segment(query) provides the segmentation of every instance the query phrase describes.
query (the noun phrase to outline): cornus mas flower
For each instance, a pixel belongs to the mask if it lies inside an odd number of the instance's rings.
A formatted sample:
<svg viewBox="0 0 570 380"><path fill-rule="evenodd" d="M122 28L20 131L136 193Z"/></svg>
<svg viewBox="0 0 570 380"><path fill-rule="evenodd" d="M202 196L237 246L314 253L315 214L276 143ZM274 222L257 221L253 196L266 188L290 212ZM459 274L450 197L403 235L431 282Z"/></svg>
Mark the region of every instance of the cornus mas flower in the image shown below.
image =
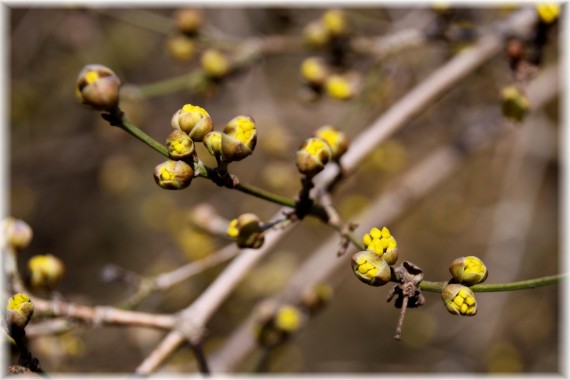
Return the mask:
<svg viewBox="0 0 570 380"><path fill-rule="evenodd" d="M321 20L325 28L330 35L334 37L338 37L343 36L348 34L349 30L346 15L342 10L336 9L331 9L324 13Z"/></svg>
<svg viewBox="0 0 570 380"><path fill-rule="evenodd" d="M181 130L176 129L172 131L166 140L166 145L168 149L170 157L177 160L187 158L192 156L194 152L194 144L192 140L186 133Z"/></svg>
<svg viewBox="0 0 570 380"><path fill-rule="evenodd" d="M354 254L351 260L353 271L358 279L367 284L373 286L380 286L389 282L391 278L391 272L390 267L386 262L386 261L371 251L362 251Z"/></svg>
<svg viewBox="0 0 570 380"><path fill-rule="evenodd" d="M303 31L304 42L310 46L317 47L321 47L327 44L330 40L330 35L328 31L320 20L315 20L307 24Z"/></svg>
<svg viewBox="0 0 570 380"><path fill-rule="evenodd" d="M502 100L501 108L503 115L507 118L519 122L523 121L524 117L526 116L530 109L530 103L528 99L524 93L519 89L515 86L508 86L503 88L501 92L501 102Z"/></svg>
<svg viewBox="0 0 570 380"><path fill-rule="evenodd" d="M92 64L84 67L78 76L76 88L76 95L81 102L94 108L97 110L108 111L115 109L118 105L119 101L119 91L121 84L119 79L112 70L105 66L97 64Z"/></svg>
<svg viewBox="0 0 570 380"><path fill-rule="evenodd" d="M222 147L222 133L220 132L214 131L209 133L204 136L203 143L210 155L215 156L221 156L222 150L221 145Z"/></svg>
<svg viewBox="0 0 570 380"><path fill-rule="evenodd" d="M329 145L331 149L332 155L332 160L338 161L343 154L348 150L349 141L345 134L336 128L331 126L326 125L318 129L315 133L315 137L320 138L326 141Z"/></svg>
<svg viewBox="0 0 570 380"><path fill-rule="evenodd" d="M227 235L235 239L239 248L251 248L256 249L262 246L264 242L264 238L261 227L261 222L255 214L248 213L240 215L238 218L232 220L228 226Z"/></svg>
<svg viewBox="0 0 570 380"><path fill-rule="evenodd" d="M189 135L192 140L197 142L201 142L206 134L213 130L213 123L211 118L207 111L201 107L190 104L186 104L172 116L171 124L172 128L181 130Z"/></svg>
<svg viewBox="0 0 570 380"><path fill-rule="evenodd" d="M310 138L305 140L299 149L296 154L296 165L299 171L300 172L308 176L314 176L324 169L324 167L330 160L332 156L332 152L328 143L324 140L320 138Z"/></svg>
<svg viewBox="0 0 570 380"><path fill-rule="evenodd" d="M469 287L458 284L448 284L444 286L441 294L443 302L447 309L451 314L467 316L474 316L477 311L477 305L474 293Z"/></svg>
<svg viewBox="0 0 570 380"><path fill-rule="evenodd" d="M367 250L373 252L377 255L382 258L390 265L394 265L398 258L398 254L397 243L395 239L387 228L383 227L381 230L377 228L372 228L369 233L364 235L362 240Z"/></svg>
<svg viewBox="0 0 570 380"><path fill-rule="evenodd" d="M224 161L230 162L233 161L239 161L252 154L257 142L257 134L255 122L253 117L241 115L234 118L229 122L226 125L223 130L221 142L222 157Z"/></svg>
<svg viewBox="0 0 570 380"><path fill-rule="evenodd" d="M18 293L9 299L7 304L6 315L6 320L9 325L13 325L18 327L24 329L30 320L33 314L33 304L30 299L27 295L22 293Z"/></svg>
<svg viewBox="0 0 570 380"><path fill-rule="evenodd" d="M285 332L290 333L294 332L300 329L302 324L303 316L299 309L291 305L284 305L277 310L275 317L274 324L276 328Z"/></svg>
<svg viewBox="0 0 570 380"><path fill-rule="evenodd" d="M547 24L552 23L557 20L560 14L560 5L555 3L542 3L537 5L536 6L536 10L539 17L541 21Z"/></svg>
<svg viewBox="0 0 570 380"><path fill-rule="evenodd" d="M21 220L11 217L6 217L2 222L2 239L3 237L2 245L7 244L15 249L20 250L26 248L32 240L33 234L31 227L25 222Z"/></svg>
<svg viewBox="0 0 570 380"><path fill-rule="evenodd" d="M194 175L192 167L183 161L176 161L170 160L156 166L153 172L156 183L161 187L165 189L177 190L185 188L189 186Z"/></svg>
<svg viewBox="0 0 570 380"><path fill-rule="evenodd" d="M189 9L180 9L175 12L174 17L175 23L178 30L182 33L189 36L193 36L198 33L203 21L203 16L201 11L197 9Z"/></svg>
<svg viewBox="0 0 570 380"><path fill-rule="evenodd" d="M358 91L360 86L360 79L359 75L355 72L349 72L347 73L330 75L327 79L325 83L325 89L328 96L334 99L343 100L348 100L354 97Z"/></svg>
<svg viewBox="0 0 570 380"><path fill-rule="evenodd" d="M64 272L64 266L61 260L50 254L45 255L37 255L32 257L28 262L28 268L30 272L30 283L33 288L51 290L60 282Z"/></svg>
<svg viewBox="0 0 570 380"><path fill-rule="evenodd" d="M213 78L217 79L222 77L229 73L230 69L230 64L228 58L221 52L215 49L207 49L203 54L201 59L201 63L202 67L206 74Z"/></svg>
<svg viewBox="0 0 570 380"><path fill-rule="evenodd" d="M478 258L474 256L469 256L465 257L461 257L454 260L450 265L449 269L455 281L468 285L474 285L485 281L488 275L487 269L484 263Z"/></svg>
<svg viewBox="0 0 570 380"><path fill-rule="evenodd" d="M300 73L303 80L309 84L314 86L321 87L325 82L330 73L328 66L323 58L317 57L309 57L304 60L301 65Z"/></svg>

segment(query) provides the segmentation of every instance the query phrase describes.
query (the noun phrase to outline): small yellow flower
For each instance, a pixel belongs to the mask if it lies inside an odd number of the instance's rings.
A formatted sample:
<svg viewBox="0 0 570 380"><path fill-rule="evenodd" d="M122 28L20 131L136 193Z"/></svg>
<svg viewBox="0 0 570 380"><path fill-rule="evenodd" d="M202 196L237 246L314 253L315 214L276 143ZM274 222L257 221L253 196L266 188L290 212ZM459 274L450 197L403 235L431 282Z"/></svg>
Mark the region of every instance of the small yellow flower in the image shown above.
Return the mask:
<svg viewBox="0 0 570 380"><path fill-rule="evenodd" d="M189 135L192 140L196 142L201 142L206 134L213 130L213 123L211 118L207 111L201 107L190 104L185 104L180 110L176 111L172 118L171 123L172 128L176 130L181 130Z"/></svg>
<svg viewBox="0 0 570 380"><path fill-rule="evenodd" d="M175 160L180 159L191 157L194 152L194 144L192 140L186 133L181 130L176 129L172 131L166 140L166 145L168 149L170 157Z"/></svg>
<svg viewBox="0 0 570 380"><path fill-rule="evenodd" d="M332 159L338 161L343 154L348 150L349 141L345 134L336 128L328 125L327 125L320 128L315 132L315 136L324 140L328 143L331 149L332 155Z"/></svg>
<svg viewBox="0 0 570 380"><path fill-rule="evenodd" d="M223 160L228 162L235 161L239 161L252 154L257 142L257 132L255 122L253 117L241 115L234 118L229 122L225 126L222 134L221 143L222 156Z"/></svg>
<svg viewBox="0 0 570 380"><path fill-rule="evenodd" d="M330 160L332 156L332 151L328 143L324 140L320 138L310 138L305 140L299 149L296 154L296 165L299 171L300 172L308 176L314 176L324 169L324 167Z"/></svg>
<svg viewBox="0 0 570 380"><path fill-rule="evenodd" d="M261 247L264 242L264 236L261 227L261 222L255 214L249 213L240 215L238 218L232 220L229 225L227 231L228 236L235 239L239 248L251 248L256 249Z"/></svg>
<svg viewBox="0 0 570 380"><path fill-rule="evenodd" d="M194 174L193 168L183 161L178 160L178 161L169 160L156 166L153 172L156 183L161 187L165 189L177 190L185 188L189 186L193 178Z"/></svg>
<svg viewBox="0 0 570 380"><path fill-rule="evenodd" d="M167 49L170 55L174 58L180 61L188 61L192 59L196 52L196 48L195 43L193 39L184 35L175 35L168 38L167 43Z"/></svg>
<svg viewBox="0 0 570 380"><path fill-rule="evenodd" d="M283 331L288 333L292 333L300 329L302 323L303 317L301 311L297 308L291 305L285 305L280 307L276 313L274 323L276 328Z"/></svg>
<svg viewBox="0 0 570 380"><path fill-rule="evenodd" d="M547 24L552 23L558 19L560 14L560 4L554 3L541 3L536 6L536 10L541 21Z"/></svg>
<svg viewBox="0 0 570 380"><path fill-rule="evenodd" d="M474 316L477 311L477 305L474 293L469 287L458 284L446 284L442 291L442 299L447 309L451 314L467 316Z"/></svg>
<svg viewBox="0 0 570 380"><path fill-rule="evenodd" d="M334 99L343 100L348 100L352 98L356 95L359 90L360 86L360 75L353 71L347 73L330 75L327 79L325 83L325 89L328 96Z"/></svg>
<svg viewBox="0 0 570 380"><path fill-rule="evenodd" d="M530 109L530 103L528 99L524 93L515 86L509 86L502 89L501 93L501 97L502 103L501 107L503 115L508 119L515 120L513 121L521 122L528 113Z"/></svg>
<svg viewBox="0 0 570 380"><path fill-rule="evenodd" d="M63 276L64 270L64 265L62 261L56 257L50 254L45 255L37 255L32 257L28 262L28 268L31 274L30 281L32 287L38 289L52 290L60 281Z"/></svg>
<svg viewBox="0 0 570 380"><path fill-rule="evenodd" d="M330 35L337 37L345 35L348 33L348 24L347 20L346 15L342 10L336 9L331 9L324 13L322 17L322 22L324 26Z"/></svg>
<svg viewBox="0 0 570 380"><path fill-rule="evenodd" d="M363 236L363 243L368 251L374 252L377 255L385 260L389 265L393 265L397 261L398 253L397 243L395 239L387 228L383 227L381 230L377 228L372 228L369 233Z"/></svg>
<svg viewBox="0 0 570 380"><path fill-rule="evenodd" d="M76 95L81 102L98 110L105 111L110 111L116 108L119 102L119 91L121 84L119 79L112 70L105 66L97 64L91 64L84 67L78 75L76 87Z"/></svg>
<svg viewBox="0 0 570 380"><path fill-rule="evenodd" d="M213 78L220 78L228 74L230 70L230 63L226 55L218 50L214 49L209 49L204 52L202 56L201 63L202 67L206 74Z"/></svg>
<svg viewBox="0 0 570 380"><path fill-rule="evenodd" d="M321 47L326 45L330 40L330 35L328 31L320 20L316 20L311 22L305 27L303 32L304 40L309 46L316 47Z"/></svg>
<svg viewBox="0 0 570 380"><path fill-rule="evenodd" d="M203 20L203 16L201 11L197 9L186 8L177 10L174 15L175 23L178 30L183 33L190 36L194 36L199 30L202 24Z"/></svg>
<svg viewBox="0 0 570 380"><path fill-rule="evenodd" d="M474 285L485 281L488 275L487 269L484 263L478 258L474 256L469 256L465 257L461 257L456 259L451 263L449 269L455 281L468 285Z"/></svg>
<svg viewBox="0 0 570 380"><path fill-rule="evenodd" d="M203 139L203 143L206 148L210 154L215 157L217 156L221 156L222 150L222 132L213 131L205 135Z"/></svg>
<svg viewBox="0 0 570 380"><path fill-rule="evenodd" d="M385 260L374 253L369 251L362 251L354 254L351 261L354 274L356 275L358 279L367 284L373 286L380 286L389 282L391 278L391 271L390 267Z"/></svg>
<svg viewBox="0 0 570 380"><path fill-rule="evenodd" d="M33 315L33 311L34 309L33 304L30 299L27 295L22 293L18 293L9 299L7 304L6 315L6 319L9 324L15 326L19 328L24 329Z"/></svg>
<svg viewBox="0 0 570 380"><path fill-rule="evenodd" d="M19 250L23 249L27 247L31 241L33 236L33 232L31 228L27 223L22 220L17 219L12 217L6 217L2 222L2 236L3 238L2 245L7 244L15 249Z"/></svg>
<svg viewBox="0 0 570 380"><path fill-rule="evenodd" d="M330 73L329 68L324 59L317 57L309 57L304 60L301 65L301 71L300 71L302 79L311 85L319 87L323 85L327 79Z"/></svg>

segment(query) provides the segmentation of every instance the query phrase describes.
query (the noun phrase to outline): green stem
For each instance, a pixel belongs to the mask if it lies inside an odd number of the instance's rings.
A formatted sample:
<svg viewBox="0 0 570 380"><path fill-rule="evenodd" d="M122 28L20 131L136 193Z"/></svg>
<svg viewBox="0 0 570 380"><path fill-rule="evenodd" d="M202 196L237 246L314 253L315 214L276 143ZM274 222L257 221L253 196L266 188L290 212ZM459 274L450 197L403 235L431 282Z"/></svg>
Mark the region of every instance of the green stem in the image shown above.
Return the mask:
<svg viewBox="0 0 570 380"><path fill-rule="evenodd" d="M560 275L555 275L520 281L504 283L488 284L479 284L469 287L475 292L495 292L531 289L538 287L553 285L562 281L567 275L558 274ZM418 285L420 289L424 291L441 293L445 282L421 281Z"/></svg>
<svg viewBox="0 0 570 380"><path fill-rule="evenodd" d="M175 93L187 89L196 89L200 84L206 80L206 75L202 69L196 69L190 73L160 81L141 86L139 86L139 90L142 97L146 99L170 93Z"/></svg>
<svg viewBox="0 0 570 380"><path fill-rule="evenodd" d="M135 137L155 150L166 157L170 158L168 150L165 146L154 139L148 135L136 126L124 118L120 118L120 123L116 125Z"/></svg>
<svg viewBox="0 0 570 380"><path fill-rule="evenodd" d="M294 208L296 203L294 199L289 198L261 189L249 184L244 183L240 183L233 187L237 190L250 195L284 206Z"/></svg>

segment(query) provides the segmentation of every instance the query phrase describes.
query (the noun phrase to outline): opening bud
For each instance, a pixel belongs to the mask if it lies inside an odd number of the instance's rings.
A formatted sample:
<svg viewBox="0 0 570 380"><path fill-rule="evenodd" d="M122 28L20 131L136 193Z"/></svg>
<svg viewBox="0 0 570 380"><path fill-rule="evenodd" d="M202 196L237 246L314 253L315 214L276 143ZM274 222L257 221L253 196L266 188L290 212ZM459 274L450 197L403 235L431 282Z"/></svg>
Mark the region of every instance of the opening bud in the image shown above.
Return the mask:
<svg viewBox="0 0 570 380"><path fill-rule="evenodd" d="M209 133L204 136L203 143L206 148L210 154L215 157L217 156L221 156L222 150L222 133L220 132L214 131Z"/></svg>
<svg viewBox="0 0 570 380"><path fill-rule="evenodd" d="M207 49L203 54L201 60L201 64L203 69L207 75L213 78L219 79L228 74L230 70L230 63L226 55L218 50L214 49Z"/></svg>
<svg viewBox="0 0 570 380"><path fill-rule="evenodd" d="M27 223L22 220L17 219L12 217L6 217L2 222L2 233L4 241L3 240L2 244L6 244L17 250L23 249L27 247L31 241L33 236L33 232L31 228Z"/></svg>
<svg viewBox="0 0 570 380"><path fill-rule="evenodd" d="M443 302L447 309L451 314L467 316L474 316L477 311L477 305L474 293L469 287L459 284L446 284L443 289L441 294Z"/></svg>
<svg viewBox="0 0 570 380"><path fill-rule="evenodd" d="M487 269L484 263L478 258L474 256L469 256L465 257L461 257L454 260L450 265L449 269L453 277L453 279L460 283L468 285L474 285L485 281L488 275Z"/></svg>
<svg viewBox="0 0 570 380"><path fill-rule="evenodd" d="M195 43L193 39L184 35L175 35L168 38L167 43L167 49L170 55L177 60L185 62L191 60L196 52L196 48Z"/></svg>
<svg viewBox="0 0 570 380"><path fill-rule="evenodd" d="M64 272L64 265L62 261L56 257L50 254L45 255L37 255L32 257L28 262L28 268L30 272L30 283L33 288L37 289L52 290L59 284Z"/></svg>
<svg viewBox="0 0 570 380"><path fill-rule="evenodd" d="M276 328L284 332L288 333L292 333L298 331L302 325L303 320L303 316L301 312L297 307L290 305L284 305L278 309L276 313L274 323Z"/></svg>
<svg viewBox="0 0 570 380"><path fill-rule="evenodd" d="M192 140L186 133L181 130L175 129L169 135L166 140L166 145L168 149L171 158L177 160L187 158L192 156L194 152L194 144Z"/></svg>
<svg viewBox="0 0 570 380"><path fill-rule="evenodd" d="M332 156L332 152L330 146L325 140L316 137L305 140L299 149L296 154L296 165L300 173L310 176L314 176L324 169L324 167L330 160Z"/></svg>
<svg viewBox="0 0 570 380"><path fill-rule="evenodd" d="M361 251L354 254L351 259L353 271L359 280L371 286L380 286L389 282L391 278L391 271L390 267L385 260L373 252L369 251Z"/></svg>
<svg viewBox="0 0 570 380"><path fill-rule="evenodd" d="M330 40L330 35L327 29L320 20L315 20L306 25L303 32L304 41L305 41L307 45L314 47L321 47L326 45Z"/></svg>
<svg viewBox="0 0 570 380"><path fill-rule="evenodd" d="M227 235L235 239L239 248L251 248L256 249L261 247L264 242L264 236L261 227L261 220L254 214L250 213L246 213L231 221L227 230Z"/></svg>
<svg viewBox="0 0 570 380"><path fill-rule="evenodd" d="M337 9L331 9L324 13L322 17L322 22L325 28L331 36L337 37L344 36L348 34L349 30L346 14L341 10Z"/></svg>
<svg viewBox="0 0 570 380"><path fill-rule="evenodd" d="M358 75L354 72L343 74L335 74L328 77L325 83L325 89L327 93L331 98L341 100L348 100L354 97L358 93L360 86L360 79Z"/></svg>
<svg viewBox="0 0 570 380"><path fill-rule="evenodd" d="M257 142L257 135L255 122L252 117L240 115L234 118L225 125L223 132L221 141L222 159L227 162L235 161L239 161L252 154Z"/></svg>
<svg viewBox="0 0 570 380"><path fill-rule="evenodd" d="M177 10L174 14L175 23L178 30L182 33L189 36L193 36L197 34L202 24L203 20L203 16L201 11L197 9L191 9L181 9Z"/></svg>
<svg viewBox="0 0 570 380"><path fill-rule="evenodd" d="M178 129L188 134L193 141L202 142L205 135L213 130L213 122L210 116L206 110L198 106L195 106L191 104L186 104L172 116L171 127L176 130Z"/></svg>
<svg viewBox="0 0 570 380"><path fill-rule="evenodd" d="M300 72L301 76L309 85L317 87L322 87L325 83L330 74L330 70L325 60L319 57L310 57L305 59L302 63Z"/></svg>
<svg viewBox="0 0 570 380"><path fill-rule="evenodd" d="M390 265L394 265L398 258L398 252L397 243L395 239L387 228L383 227L381 230L377 228L372 228L369 233L363 236L363 243L368 251L374 252L377 255L385 260Z"/></svg>
<svg viewBox="0 0 570 380"><path fill-rule="evenodd" d="M524 117L526 116L530 109L530 103L528 99L525 94L520 91L516 86L509 86L502 89L501 94L501 98L502 102L501 109L504 116L509 119L519 122L523 121Z"/></svg>
<svg viewBox="0 0 570 380"><path fill-rule="evenodd" d="M331 149L332 155L332 160L338 161L342 155L348 151L349 141L345 134L336 128L328 125L326 125L318 129L315 133L315 137L320 138L326 141L329 145Z"/></svg>
<svg viewBox="0 0 570 380"><path fill-rule="evenodd" d="M107 67L99 64L91 64L84 67L79 74L76 86L76 95L81 102L90 106L97 110L106 111L110 111L117 108L119 101L119 91L121 82L114 72Z"/></svg>
<svg viewBox="0 0 570 380"><path fill-rule="evenodd" d="M183 189L189 186L193 178L194 174L193 168L185 162L180 160L176 161L170 160L156 166L154 170L154 177L157 184L164 189L177 190Z"/></svg>
<svg viewBox="0 0 570 380"><path fill-rule="evenodd" d="M555 22L558 18L560 14L560 4L554 3L542 3L537 5L536 6L536 10L540 20L544 23L549 24Z"/></svg>
<svg viewBox="0 0 570 380"><path fill-rule="evenodd" d="M30 299L27 295L22 293L18 293L12 297L8 300L6 316L6 320L9 325L19 327L17 328L23 329L26 327L31 318L33 314L33 304Z"/></svg>

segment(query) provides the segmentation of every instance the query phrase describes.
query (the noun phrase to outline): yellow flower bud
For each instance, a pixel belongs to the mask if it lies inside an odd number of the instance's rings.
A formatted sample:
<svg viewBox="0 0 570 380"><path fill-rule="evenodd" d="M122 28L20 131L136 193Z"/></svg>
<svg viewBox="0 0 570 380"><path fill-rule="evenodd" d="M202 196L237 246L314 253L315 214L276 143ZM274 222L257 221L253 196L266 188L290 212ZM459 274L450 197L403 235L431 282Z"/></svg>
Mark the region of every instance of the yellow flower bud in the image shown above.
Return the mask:
<svg viewBox="0 0 570 380"><path fill-rule="evenodd" d="M329 32L320 20L316 20L309 23L304 29L303 34L304 40L309 46L316 47L321 47L326 45L330 40L330 36Z"/></svg>
<svg viewBox="0 0 570 380"><path fill-rule="evenodd" d="M348 100L354 97L359 90L360 84L360 80L358 75L354 72L343 74L335 74L328 77L325 83L325 89L327 93L331 98L341 100Z"/></svg>
<svg viewBox="0 0 570 380"><path fill-rule="evenodd" d="M328 125L327 125L320 128L316 131L315 136L324 140L328 143L331 149L332 155L332 160L339 160L342 155L348 150L349 141L345 134L336 128Z"/></svg>
<svg viewBox="0 0 570 380"><path fill-rule="evenodd" d="M222 159L227 162L235 161L239 161L252 154L257 142L257 134L255 122L253 118L249 116L240 115L228 122L224 128L221 141Z"/></svg>
<svg viewBox="0 0 570 380"><path fill-rule="evenodd" d="M369 233L363 236L363 243L368 251L374 252L377 255L385 260L390 265L394 265L398 258L398 252L397 243L395 239L387 228L383 227L381 230L377 228L372 228Z"/></svg>
<svg viewBox="0 0 570 380"><path fill-rule="evenodd" d="M167 49L170 55L174 58L180 61L187 61L191 60L194 55L196 51L195 43L193 39L184 35L175 35L168 38L167 43Z"/></svg>
<svg viewBox="0 0 570 380"><path fill-rule="evenodd" d="M222 139L222 132L213 131L205 135L203 139L203 143L206 148L210 154L215 157L216 156L221 156L222 148L221 149Z"/></svg>
<svg viewBox="0 0 570 380"><path fill-rule="evenodd" d="M2 235L5 240L3 243L8 245L17 250L20 250L26 248L32 240L33 234L31 227L27 223L22 220L17 219L12 217L6 217L2 222Z"/></svg>
<svg viewBox="0 0 570 380"><path fill-rule="evenodd" d="M317 57L309 57L304 60L301 65L301 69L300 73L304 81L313 86L319 87L323 86L325 82L330 74L330 70L324 59Z"/></svg>
<svg viewBox="0 0 570 380"><path fill-rule="evenodd" d="M541 3L536 5L536 10L540 19L543 23L550 24L557 20L560 14L560 4L554 3Z"/></svg>
<svg viewBox="0 0 570 380"><path fill-rule="evenodd" d="M290 305L284 305L277 310L275 317L274 324L276 328L287 333L292 333L299 330L302 325L303 316L300 310L294 306Z"/></svg>
<svg viewBox="0 0 570 380"><path fill-rule="evenodd" d="M180 160L176 161L170 160L156 166L153 172L156 183L161 187L165 189L180 190L189 186L194 176L194 171L192 167L185 162Z"/></svg>
<svg viewBox="0 0 570 380"><path fill-rule="evenodd" d="M228 74L230 70L230 63L226 55L218 50L214 49L207 49L203 54L201 60L201 64L203 69L210 77L218 79Z"/></svg>
<svg viewBox="0 0 570 380"><path fill-rule="evenodd" d="M443 289L441 294L443 302L447 309L451 314L467 316L474 316L477 311L477 305L474 293L469 287L459 284L446 284Z"/></svg>
<svg viewBox="0 0 570 380"><path fill-rule="evenodd" d="M322 17L322 22L324 26L330 35L337 37L347 35L349 31L348 24L345 13L342 10L336 9L326 11Z"/></svg>
<svg viewBox="0 0 570 380"><path fill-rule="evenodd" d="M380 286L389 282L391 278L391 271L390 267L385 260L374 253L369 251L361 251L353 254L351 263L353 270L358 279L367 284L373 286Z"/></svg>
<svg viewBox="0 0 570 380"><path fill-rule="evenodd" d="M181 130L188 134L191 139L196 142L201 142L206 134L213 130L213 122L210 116L206 110L198 106L195 106L191 104L185 104L180 110L176 111L172 118L171 123L172 128Z"/></svg>
<svg viewBox="0 0 570 380"><path fill-rule="evenodd" d="M332 156L332 152L330 146L325 140L318 138L310 138L305 140L299 149L296 154L296 165L299 171L300 172L308 176L313 176L319 173L330 160Z"/></svg>
<svg viewBox="0 0 570 380"><path fill-rule="evenodd" d="M81 102L98 110L105 111L110 111L117 108L119 101L119 90L122 83L112 70L105 66L97 64L91 64L84 67L79 74L76 86L76 95Z"/></svg>
<svg viewBox="0 0 570 380"><path fill-rule="evenodd" d="M176 26L179 31L187 35L192 36L196 34L199 30L202 24L203 18L202 12L197 9L180 9L175 12L174 17Z"/></svg>
<svg viewBox="0 0 570 380"><path fill-rule="evenodd" d="M232 238L236 239L237 247L244 248L251 248L256 249L261 247L264 242L263 232L261 228L261 222L255 214L249 213L240 215L238 218L232 220L228 226L227 235Z"/></svg>
<svg viewBox="0 0 570 380"><path fill-rule="evenodd" d="M186 158L191 157L194 152L194 144L192 140L186 133L181 130L175 129L169 135L166 140L166 145L168 149L171 158L177 160Z"/></svg>
<svg viewBox="0 0 570 380"><path fill-rule="evenodd" d="M8 301L6 315L6 320L9 325L19 327L17 328L23 329L26 327L31 318L33 314L33 304L27 294L19 293L11 297Z"/></svg>
<svg viewBox="0 0 570 380"><path fill-rule="evenodd" d="M50 290L54 289L60 281L64 272L64 265L62 261L56 257L50 254L45 255L37 255L32 257L28 262L28 268L30 272L30 283L32 288Z"/></svg>
<svg viewBox="0 0 570 380"><path fill-rule="evenodd" d="M530 103L526 95L521 92L516 86L509 86L502 89L501 94L502 106L501 106L503 115L507 118L519 122L521 122L530 110Z"/></svg>
<svg viewBox="0 0 570 380"><path fill-rule="evenodd" d="M455 281L468 285L474 285L485 281L488 275L487 269L484 263L478 258L474 256L469 256L465 257L461 257L454 260L451 264L449 269Z"/></svg>

